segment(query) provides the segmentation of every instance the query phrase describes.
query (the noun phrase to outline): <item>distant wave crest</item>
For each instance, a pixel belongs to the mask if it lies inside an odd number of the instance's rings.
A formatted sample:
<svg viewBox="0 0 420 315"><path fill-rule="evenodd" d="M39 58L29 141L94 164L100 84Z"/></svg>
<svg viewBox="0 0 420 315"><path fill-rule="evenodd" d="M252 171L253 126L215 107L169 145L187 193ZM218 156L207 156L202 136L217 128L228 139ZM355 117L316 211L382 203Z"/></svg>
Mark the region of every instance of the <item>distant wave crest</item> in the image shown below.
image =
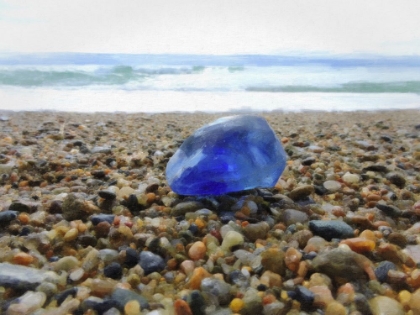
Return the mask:
<svg viewBox="0 0 420 315"><path fill-rule="evenodd" d="M332 93L413 93L420 94L420 81L404 81L400 82L351 82L332 87L317 86L311 85L293 85L271 86L250 86L246 88L246 91L255 92L269 92L278 93L282 92L297 93L311 92Z"/></svg>
<svg viewBox="0 0 420 315"><path fill-rule="evenodd" d="M200 73L204 71L205 67L201 66L181 67L136 68L125 65L110 67L101 67L94 70L88 70L75 67L67 69L46 69L33 67L31 68L15 68L9 67L0 69L0 85L27 87L83 87L93 85L104 85L108 86L119 85L123 85L132 82L140 82L149 77L160 75L176 75Z"/></svg>

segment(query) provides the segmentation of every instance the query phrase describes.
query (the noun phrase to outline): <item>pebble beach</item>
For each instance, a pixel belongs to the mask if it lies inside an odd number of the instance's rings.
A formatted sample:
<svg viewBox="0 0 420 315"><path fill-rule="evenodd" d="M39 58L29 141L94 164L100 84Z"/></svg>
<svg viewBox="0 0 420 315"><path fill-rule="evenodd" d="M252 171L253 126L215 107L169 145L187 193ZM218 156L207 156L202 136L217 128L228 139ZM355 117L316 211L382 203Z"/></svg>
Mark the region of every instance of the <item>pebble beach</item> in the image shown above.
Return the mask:
<svg viewBox="0 0 420 315"><path fill-rule="evenodd" d="M288 154L287 166L275 186L217 196L180 196L172 191L165 179L166 164L182 142L198 128L226 114L194 113L132 113L0 112L0 313L10 315L95 315L203 315L207 314L322 315L420 315L420 113L416 110L401 111L309 112L296 113L266 112L257 114L266 118Z"/></svg>

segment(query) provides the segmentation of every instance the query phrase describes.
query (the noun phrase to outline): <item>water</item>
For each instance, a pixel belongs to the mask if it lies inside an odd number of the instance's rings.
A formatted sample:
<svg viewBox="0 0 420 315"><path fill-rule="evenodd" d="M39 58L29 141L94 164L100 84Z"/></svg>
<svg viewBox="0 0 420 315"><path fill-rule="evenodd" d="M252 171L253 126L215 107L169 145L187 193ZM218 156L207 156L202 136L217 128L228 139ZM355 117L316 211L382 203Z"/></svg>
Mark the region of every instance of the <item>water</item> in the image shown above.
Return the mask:
<svg viewBox="0 0 420 315"><path fill-rule="evenodd" d="M291 111L314 110L337 111L405 109L420 109L420 57L336 56L263 56L253 55L231 56L86 54L61 54L0 55L0 109L17 110L57 110L87 112L103 111L144 112L256 110L276 110Z"/></svg>

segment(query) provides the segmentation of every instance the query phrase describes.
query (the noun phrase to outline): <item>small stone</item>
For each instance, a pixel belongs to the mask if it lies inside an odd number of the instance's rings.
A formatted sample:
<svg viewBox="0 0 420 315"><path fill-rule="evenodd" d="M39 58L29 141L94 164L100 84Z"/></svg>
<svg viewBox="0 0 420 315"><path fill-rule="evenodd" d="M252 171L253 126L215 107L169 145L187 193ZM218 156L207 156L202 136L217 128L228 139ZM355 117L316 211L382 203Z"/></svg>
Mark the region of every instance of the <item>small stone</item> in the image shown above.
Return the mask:
<svg viewBox="0 0 420 315"><path fill-rule="evenodd" d="M349 246L352 250L358 253L370 252L374 250L376 246L375 242L371 240L364 239L364 238L357 237L355 238L349 238L341 241L340 244L345 244Z"/></svg>
<svg viewBox="0 0 420 315"><path fill-rule="evenodd" d="M229 306L233 313L239 313L242 309L243 308L245 303L244 303L242 299L236 298L234 298L231 302Z"/></svg>
<svg viewBox="0 0 420 315"><path fill-rule="evenodd" d="M105 276L116 280L121 278L123 273L123 272L122 268L120 264L116 262L112 262L104 268L104 274Z"/></svg>
<svg viewBox="0 0 420 315"><path fill-rule="evenodd" d="M173 208L172 207L171 215L176 217L177 216L185 215L185 214L189 212L193 212L200 209L204 208L204 207L200 202L192 201L185 201L187 202L182 202L178 204Z"/></svg>
<svg viewBox="0 0 420 315"><path fill-rule="evenodd" d="M328 180L324 182L323 185L324 188L331 193L333 193L339 191L341 188L341 183L337 181L333 180Z"/></svg>
<svg viewBox="0 0 420 315"><path fill-rule="evenodd" d="M334 301L329 304L328 305L326 309L324 314L327 315L345 315L347 314L347 310L346 309L341 303Z"/></svg>
<svg viewBox="0 0 420 315"><path fill-rule="evenodd" d="M199 268L195 268L193 272L187 285L190 289L197 290L199 289L203 279L207 278L211 276L209 272L207 271L202 267L197 267Z"/></svg>
<svg viewBox="0 0 420 315"><path fill-rule="evenodd" d="M131 300L127 302L124 307L124 311L126 315L137 315L141 314L140 311L140 303L136 300Z"/></svg>
<svg viewBox="0 0 420 315"><path fill-rule="evenodd" d="M342 239L352 237L354 236L353 228L346 223L342 221L336 220L327 221L319 220L313 220L309 222L309 227L312 232L316 235L318 235L329 241L334 238L340 238Z"/></svg>
<svg viewBox="0 0 420 315"><path fill-rule="evenodd" d="M360 180L360 179L359 175L355 174L352 174L348 172L342 176L343 181L348 184L355 184L359 182Z"/></svg>
<svg viewBox="0 0 420 315"><path fill-rule="evenodd" d="M0 263L0 286L9 287L16 289L25 290L32 290L34 289L43 282L49 279L49 275L44 271L34 268L6 263Z"/></svg>
<svg viewBox="0 0 420 315"><path fill-rule="evenodd" d="M69 271L75 268L79 265L79 261L76 257L70 256L65 256L54 263L54 269L55 271L59 271L63 270L65 271Z"/></svg>
<svg viewBox="0 0 420 315"><path fill-rule="evenodd" d="M403 308L399 302L389 297L385 296L377 296L369 300L369 304L373 315L405 315L405 312Z"/></svg>
<svg viewBox="0 0 420 315"><path fill-rule="evenodd" d="M188 252L189 257L194 260L197 260L202 259L205 257L207 248L206 249L206 245L202 242L200 241L196 241L198 242L193 243Z"/></svg>
<svg viewBox="0 0 420 315"><path fill-rule="evenodd" d="M12 221L16 219L17 217L18 211L6 210L4 211L0 211L0 226L6 226Z"/></svg>
<svg viewBox="0 0 420 315"><path fill-rule="evenodd" d="M287 156L279 140L264 118L251 115L241 115L221 118L197 130L185 141L168 162L166 170L166 177L171 188L176 192L183 195L217 195L261 187L273 187L286 166Z"/></svg>
<svg viewBox="0 0 420 315"><path fill-rule="evenodd" d="M275 248L269 248L269 249L261 253L261 263L264 269L265 270L269 270L273 272L283 276L285 274L285 270L286 270L284 261L285 255L285 253L279 249Z"/></svg>
<svg viewBox="0 0 420 315"><path fill-rule="evenodd" d="M175 315L193 315L192 311L191 311L190 307L186 301L180 299L176 299L178 300L175 300L174 305Z"/></svg>
<svg viewBox="0 0 420 315"><path fill-rule="evenodd" d="M402 211L398 208L392 205L388 205L380 203L378 203L377 202L376 207L387 215L391 217L399 217L402 215Z"/></svg>
<svg viewBox="0 0 420 315"><path fill-rule="evenodd" d="M159 272L165 269L166 265L162 257L149 251L142 251L139 256L139 264L142 268L144 271L145 275L147 275L153 272Z"/></svg>
<svg viewBox="0 0 420 315"><path fill-rule="evenodd" d="M420 289L417 289L416 291L411 294L411 297L409 301L409 306L411 310L412 310L414 315L420 315Z"/></svg>
<svg viewBox="0 0 420 315"><path fill-rule="evenodd" d="M292 209L285 209L283 213L283 220L287 227L288 226L298 223L306 223L309 219L308 215L305 213L301 211Z"/></svg>
<svg viewBox="0 0 420 315"><path fill-rule="evenodd" d="M111 295L111 299L116 302L120 309L124 309L125 305L130 301L134 301L133 300L137 301L140 305L141 309L146 309L149 307L149 303L145 297L134 292L133 291L120 288L115 288L112 293Z"/></svg>
<svg viewBox="0 0 420 315"><path fill-rule="evenodd" d="M261 275L260 280L261 284L263 284L265 285L269 288L275 287L279 287L280 288L282 284L282 279L280 275L269 270L267 270Z"/></svg>
<svg viewBox="0 0 420 315"><path fill-rule="evenodd" d="M90 219L93 225L95 226L102 222L107 222L112 225L115 217L115 215L107 214L98 214L96 215L92 215Z"/></svg>
<svg viewBox="0 0 420 315"><path fill-rule="evenodd" d="M236 246L241 245L244 243L244 239L243 235L238 232L234 231L229 231L225 236L222 243L221 248L224 250L229 250L233 247Z"/></svg>
<svg viewBox="0 0 420 315"><path fill-rule="evenodd" d="M364 294L358 293L356 293L354 299L354 303L355 305L357 310L362 314L372 314L371 308L370 307L369 302Z"/></svg>
<svg viewBox="0 0 420 315"><path fill-rule="evenodd" d="M39 292L27 291L25 294L18 298L19 303L10 305L7 311L7 315L28 315L33 313L42 307L45 302L47 297L44 292Z"/></svg>
<svg viewBox="0 0 420 315"><path fill-rule="evenodd" d="M85 220L91 215L101 210L92 203L92 202L79 199L75 194L69 194L64 200L62 206L62 214L64 219L68 221L79 220Z"/></svg>
<svg viewBox="0 0 420 315"><path fill-rule="evenodd" d="M314 301L315 297L314 293L307 289L306 287L300 285L296 287L295 292L296 296L296 300L299 301L304 308L307 308L311 307Z"/></svg>
<svg viewBox="0 0 420 315"><path fill-rule="evenodd" d="M330 250L321 253L312 261L312 265L315 271L323 273L331 277L337 277L349 280L366 279L366 274L369 270L369 277L372 278L373 269L372 264L365 256L356 253L352 251L339 248Z"/></svg>
<svg viewBox="0 0 420 315"><path fill-rule="evenodd" d="M391 270L397 270L397 268L395 264L393 262L389 261L383 261L379 263L375 270L375 274L378 281L383 282L387 282L388 276L388 272Z"/></svg>
<svg viewBox="0 0 420 315"><path fill-rule="evenodd" d="M75 287L68 289L62 292L61 292L55 296L56 302L57 300L57 305L61 305L69 296L72 296L73 298L76 296L78 289Z"/></svg>
<svg viewBox="0 0 420 315"><path fill-rule="evenodd" d="M78 235L78 229L76 228L72 228L66 232L64 236L64 240L67 242L70 242L76 239L77 239Z"/></svg>
<svg viewBox="0 0 420 315"><path fill-rule="evenodd" d="M84 259L81 267L86 271L84 272L89 272L95 269L96 269L100 262L99 253L99 252L97 249L93 248L92 247Z"/></svg>
<svg viewBox="0 0 420 315"><path fill-rule="evenodd" d="M191 310L193 314L194 315L205 315L206 302L203 296L200 291L196 290L194 290L191 294L191 300L189 304Z"/></svg>
<svg viewBox="0 0 420 315"><path fill-rule="evenodd" d="M104 153L107 154L111 153L111 148L106 146L95 146L97 147L93 147L91 151L92 154L100 153Z"/></svg>
<svg viewBox="0 0 420 315"><path fill-rule="evenodd" d="M303 199L314 193L314 187L311 185L304 185L294 189L290 192L289 197L294 201Z"/></svg>
<svg viewBox="0 0 420 315"><path fill-rule="evenodd" d="M13 263L20 265L24 265L26 266L30 264L34 261L34 257L28 254L23 252L19 252L13 256Z"/></svg>
<svg viewBox="0 0 420 315"><path fill-rule="evenodd" d="M102 198L103 198L107 200L114 200L116 197L116 193L110 190L102 190L98 192L98 195Z"/></svg>
<svg viewBox="0 0 420 315"><path fill-rule="evenodd" d="M246 238L253 242L254 242L259 239L265 239L267 234L270 229L270 226L265 222L258 222L260 223L249 224L243 228L243 233Z"/></svg>
<svg viewBox="0 0 420 315"><path fill-rule="evenodd" d="M263 309L262 300L258 293L255 289L249 288L245 293L244 297L242 299L244 303L244 305L241 312L241 315L251 315L262 314Z"/></svg>
<svg viewBox="0 0 420 315"><path fill-rule="evenodd" d="M395 185L399 188L404 188L406 181L405 177L401 174L397 172L391 172L386 175L386 179L388 179L391 183Z"/></svg>
<svg viewBox="0 0 420 315"><path fill-rule="evenodd" d="M202 292L205 292L215 297L220 305L224 305L228 304L231 299L230 296L230 285L228 284L223 280L215 278L204 278L201 283L201 284L200 288Z"/></svg>
<svg viewBox="0 0 420 315"><path fill-rule="evenodd" d="M301 164L302 162L302 165L309 166L316 162L316 158L314 157L307 157L309 158L304 158L306 159L302 160Z"/></svg>

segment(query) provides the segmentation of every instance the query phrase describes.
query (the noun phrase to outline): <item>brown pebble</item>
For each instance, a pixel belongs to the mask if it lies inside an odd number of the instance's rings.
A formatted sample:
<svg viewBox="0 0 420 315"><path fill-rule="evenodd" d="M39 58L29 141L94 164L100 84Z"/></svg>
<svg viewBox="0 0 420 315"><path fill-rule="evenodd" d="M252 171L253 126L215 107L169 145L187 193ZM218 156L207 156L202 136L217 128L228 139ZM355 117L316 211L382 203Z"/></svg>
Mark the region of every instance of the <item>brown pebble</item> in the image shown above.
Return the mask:
<svg viewBox="0 0 420 315"><path fill-rule="evenodd" d="M34 257L28 254L23 252L19 252L13 256L13 263L26 266L30 264L34 261Z"/></svg>
<svg viewBox="0 0 420 315"><path fill-rule="evenodd" d="M191 311L190 307L186 301L179 299L177 299L174 303L174 305L175 315L193 315L192 311Z"/></svg>

